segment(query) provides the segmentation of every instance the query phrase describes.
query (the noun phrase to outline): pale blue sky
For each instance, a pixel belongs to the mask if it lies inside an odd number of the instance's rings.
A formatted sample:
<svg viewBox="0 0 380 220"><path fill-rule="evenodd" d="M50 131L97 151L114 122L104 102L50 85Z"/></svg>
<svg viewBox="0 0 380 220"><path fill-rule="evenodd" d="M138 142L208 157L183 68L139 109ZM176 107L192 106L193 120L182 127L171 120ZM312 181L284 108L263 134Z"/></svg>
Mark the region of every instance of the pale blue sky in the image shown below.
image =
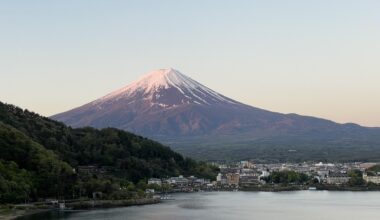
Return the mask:
<svg viewBox="0 0 380 220"><path fill-rule="evenodd" d="M163 67L173 67L196 80L225 95L248 104L274 111L317 116L341 122L353 122L370 126L380 126L380 0L351 1L347 0L289 1L277 0L246 1L196 0L186 1L170 0L150 1L74 0L56 1L52 0L40 1L0 0L0 100L28 108L46 116L61 112L86 103L128 84L146 72Z"/></svg>

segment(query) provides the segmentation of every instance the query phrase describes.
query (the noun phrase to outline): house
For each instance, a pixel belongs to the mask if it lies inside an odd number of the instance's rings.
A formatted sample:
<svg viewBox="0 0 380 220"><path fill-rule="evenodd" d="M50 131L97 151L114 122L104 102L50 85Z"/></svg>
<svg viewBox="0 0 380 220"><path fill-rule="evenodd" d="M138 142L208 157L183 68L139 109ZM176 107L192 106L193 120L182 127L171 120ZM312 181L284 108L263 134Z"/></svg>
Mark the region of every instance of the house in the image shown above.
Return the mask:
<svg viewBox="0 0 380 220"><path fill-rule="evenodd" d="M220 173L219 172L216 178L216 179L219 184L222 180L222 174Z"/></svg>
<svg viewBox="0 0 380 220"><path fill-rule="evenodd" d="M320 179L324 180L327 179L328 175L329 177L330 171L328 170L321 169L323 170L319 170L318 169L317 174L320 178Z"/></svg>
<svg viewBox="0 0 380 220"><path fill-rule="evenodd" d="M260 183L259 178L256 176L240 176L239 183L242 186L246 186L259 185Z"/></svg>
<svg viewBox="0 0 380 220"><path fill-rule="evenodd" d="M240 170L240 175L247 176L258 176L259 174L257 170L253 169L250 169L244 168Z"/></svg>
<svg viewBox="0 0 380 220"><path fill-rule="evenodd" d="M210 184L211 181L208 179L199 178L195 179L192 183L194 185L201 185L199 186Z"/></svg>
<svg viewBox="0 0 380 220"><path fill-rule="evenodd" d="M196 179L191 183L194 185L196 185L201 186L205 184L205 179L198 178L200 179Z"/></svg>
<svg viewBox="0 0 380 220"><path fill-rule="evenodd" d="M227 176L225 175L220 174L219 176L218 174L217 180L217 184L223 185L227 185Z"/></svg>
<svg viewBox="0 0 380 220"><path fill-rule="evenodd" d="M190 183L194 183L197 179L197 177L193 176L189 176L191 177L187 177L187 179L189 182Z"/></svg>
<svg viewBox="0 0 380 220"><path fill-rule="evenodd" d="M152 178L148 180L148 185L153 184L161 186L162 184L162 183L161 179L153 178Z"/></svg>
<svg viewBox="0 0 380 220"><path fill-rule="evenodd" d="M147 189L146 188L145 193L150 194L155 194L155 190L153 189Z"/></svg>
<svg viewBox="0 0 380 220"><path fill-rule="evenodd" d="M187 186L189 184L189 180L186 178L185 178L181 175L178 177L171 177L168 181L170 184L180 186Z"/></svg>
<svg viewBox="0 0 380 220"><path fill-rule="evenodd" d="M240 168L224 168L226 169L222 169L219 171L223 174L235 173L239 173L240 172Z"/></svg>
<svg viewBox="0 0 380 220"><path fill-rule="evenodd" d="M260 174L259 178L263 178L268 177L270 176L270 172L264 170L263 172L262 170L261 176Z"/></svg>
<svg viewBox="0 0 380 220"><path fill-rule="evenodd" d="M340 185L345 184L349 182L350 178L347 174L339 173L329 173L329 175L328 175L326 180L328 184Z"/></svg>
<svg viewBox="0 0 380 220"><path fill-rule="evenodd" d="M363 175L363 179L368 183L380 184L380 177L379 175L369 176L368 177L367 173L364 173Z"/></svg>
<svg viewBox="0 0 380 220"><path fill-rule="evenodd" d="M237 173L228 173L227 175L226 173L227 180L227 184L230 186L238 186L239 184L240 175Z"/></svg>

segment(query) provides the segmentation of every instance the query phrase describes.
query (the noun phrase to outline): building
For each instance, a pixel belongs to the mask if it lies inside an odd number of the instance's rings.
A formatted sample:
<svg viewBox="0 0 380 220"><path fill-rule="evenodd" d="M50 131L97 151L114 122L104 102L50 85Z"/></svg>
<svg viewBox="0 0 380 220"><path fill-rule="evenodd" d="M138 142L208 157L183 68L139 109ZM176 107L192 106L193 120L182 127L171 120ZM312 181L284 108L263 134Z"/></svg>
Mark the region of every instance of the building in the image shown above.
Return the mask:
<svg viewBox="0 0 380 220"><path fill-rule="evenodd" d="M240 170L240 175L243 176L258 176L259 174L257 170L255 169L250 169L244 168Z"/></svg>
<svg viewBox="0 0 380 220"><path fill-rule="evenodd" d="M219 172L216 178L216 181L219 182L223 181L222 180L222 174L220 173Z"/></svg>
<svg viewBox="0 0 380 220"><path fill-rule="evenodd" d="M146 188L145 193L150 194L155 194L155 190L153 189L147 189Z"/></svg>
<svg viewBox="0 0 380 220"><path fill-rule="evenodd" d="M265 178L270 176L270 172L266 171L262 171L261 175L259 176L260 180L261 178Z"/></svg>
<svg viewBox="0 0 380 220"><path fill-rule="evenodd" d="M242 168L249 169L253 169L255 167L253 163L249 161L241 161L240 164L241 169Z"/></svg>
<svg viewBox="0 0 380 220"><path fill-rule="evenodd" d="M185 178L181 175L178 177L172 177L168 180L169 184L180 186L187 186L189 184L189 180L186 178Z"/></svg>
<svg viewBox="0 0 380 220"><path fill-rule="evenodd" d="M201 178L197 179L196 179L191 183L194 185L201 186L205 184L206 184L206 180Z"/></svg>
<svg viewBox="0 0 380 220"><path fill-rule="evenodd" d="M226 174L219 173L217 177L217 179L216 183L219 185L227 185L227 178Z"/></svg>
<svg viewBox="0 0 380 220"><path fill-rule="evenodd" d="M224 168L226 169L222 169L221 168L220 173L224 174L235 173L239 173L240 172L240 168Z"/></svg>
<svg viewBox="0 0 380 220"><path fill-rule="evenodd" d="M317 174L320 178L322 180L328 179L326 178L329 176L330 172L329 170L321 169L323 170L319 170L318 169Z"/></svg>
<svg viewBox="0 0 380 220"><path fill-rule="evenodd" d="M260 184L259 178L256 176L240 176L239 182L240 186L246 187L258 185Z"/></svg>
<svg viewBox="0 0 380 220"><path fill-rule="evenodd" d="M327 178L327 180L326 180L328 184L340 185L345 184L349 182L350 178L347 174L339 173L330 173Z"/></svg>
<svg viewBox="0 0 380 220"><path fill-rule="evenodd" d="M237 173L228 173L227 175L226 173L227 180L227 184L230 186L238 186L239 184L240 175Z"/></svg>
<svg viewBox="0 0 380 220"><path fill-rule="evenodd" d="M368 183L380 184L380 176L378 175L372 176L368 176L367 173L364 173L363 175L363 179Z"/></svg>
<svg viewBox="0 0 380 220"><path fill-rule="evenodd" d="M161 186L162 184L162 183L161 179L153 178L152 178L148 180L148 185L153 184Z"/></svg>

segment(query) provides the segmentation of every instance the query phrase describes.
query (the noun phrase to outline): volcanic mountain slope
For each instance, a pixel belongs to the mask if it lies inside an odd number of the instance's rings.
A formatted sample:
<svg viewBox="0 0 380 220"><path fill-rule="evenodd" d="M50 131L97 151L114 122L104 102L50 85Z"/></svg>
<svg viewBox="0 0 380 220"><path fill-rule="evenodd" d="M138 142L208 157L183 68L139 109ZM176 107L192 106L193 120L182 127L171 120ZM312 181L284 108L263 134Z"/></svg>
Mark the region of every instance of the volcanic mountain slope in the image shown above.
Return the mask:
<svg viewBox="0 0 380 220"><path fill-rule="evenodd" d="M296 147L311 144L326 145L326 143L338 143L342 145L350 145L354 142L359 143L371 144L371 146L379 146L380 140L380 128L367 128L354 124L340 124L327 120L293 114L282 114L268 111L243 104L222 95L212 90L174 69L162 69L151 72L129 85L92 102L63 113L51 117L74 127L92 126L97 128L114 127L126 130L150 137L171 145L186 154L194 155L194 151L203 152L202 146L211 146L216 149L220 146L244 146L245 151L255 147L259 143L267 142L271 146L283 145Z"/></svg>

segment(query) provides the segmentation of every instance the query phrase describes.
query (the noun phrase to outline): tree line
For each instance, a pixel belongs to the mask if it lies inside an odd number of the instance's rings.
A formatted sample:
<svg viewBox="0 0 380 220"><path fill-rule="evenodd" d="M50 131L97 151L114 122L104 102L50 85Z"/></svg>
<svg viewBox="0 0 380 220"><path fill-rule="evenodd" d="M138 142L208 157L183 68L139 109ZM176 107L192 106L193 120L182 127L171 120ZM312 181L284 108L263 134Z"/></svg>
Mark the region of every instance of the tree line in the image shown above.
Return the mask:
<svg viewBox="0 0 380 220"><path fill-rule="evenodd" d="M214 179L218 168L187 158L156 142L134 134L113 128L97 129L88 127L75 129L50 119L12 105L5 104L0 102L0 203L12 203L28 201L35 201L42 198L78 198L82 196L90 197L93 192L101 192L110 198L115 198L121 195L125 197L134 197L142 195L142 188L136 187L138 183L152 177L161 178L170 176L187 175L195 175L200 177ZM107 174L78 174L76 167L90 165L98 167L107 167Z"/></svg>

